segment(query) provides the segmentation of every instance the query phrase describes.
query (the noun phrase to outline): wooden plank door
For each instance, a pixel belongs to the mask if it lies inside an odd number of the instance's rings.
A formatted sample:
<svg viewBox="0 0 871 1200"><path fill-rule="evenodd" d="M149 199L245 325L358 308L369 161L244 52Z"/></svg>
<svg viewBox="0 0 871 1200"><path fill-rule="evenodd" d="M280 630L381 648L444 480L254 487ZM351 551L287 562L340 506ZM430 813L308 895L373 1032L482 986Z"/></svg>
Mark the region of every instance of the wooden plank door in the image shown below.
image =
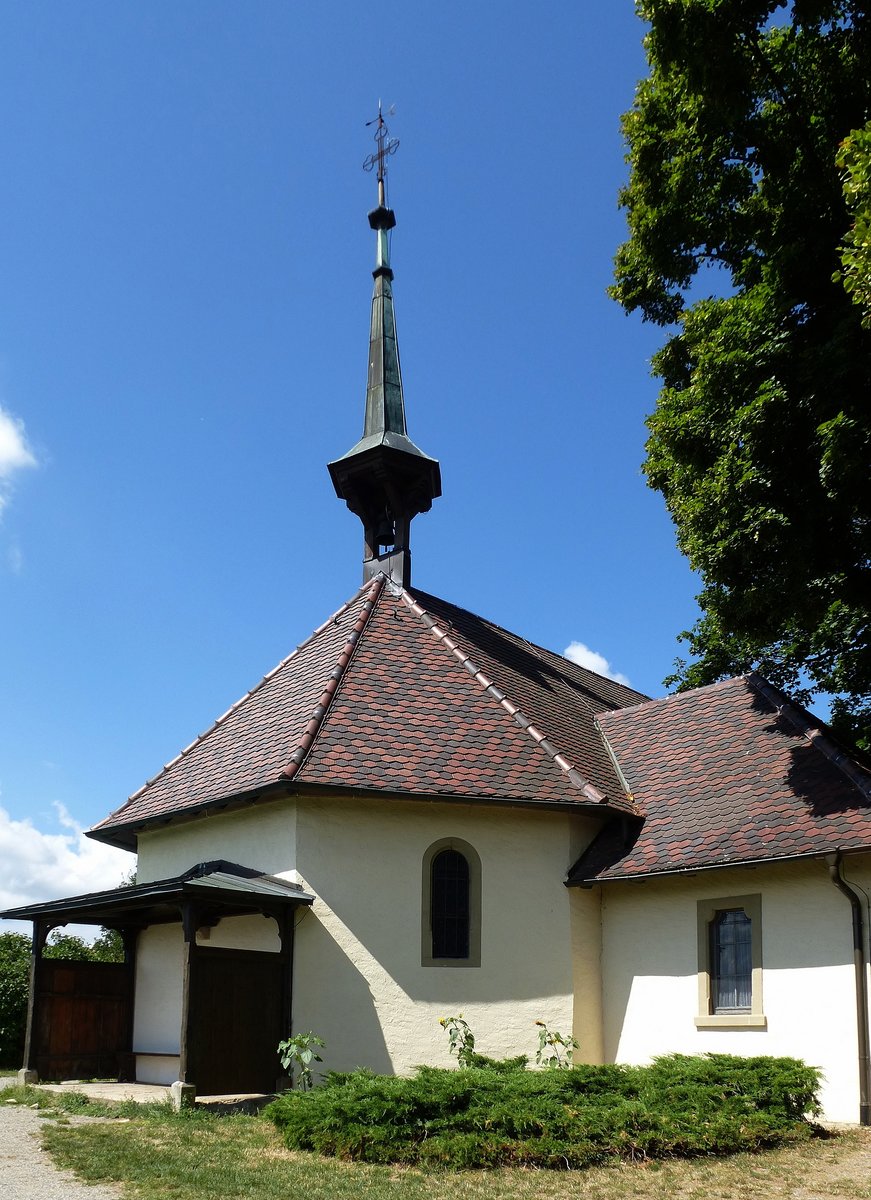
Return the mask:
<svg viewBox="0 0 871 1200"><path fill-rule="evenodd" d="M189 1077L200 1095L274 1092L280 1072L276 1045L286 1034L281 1027L287 962L282 954L198 947L196 953L196 965L191 987L192 1014Z"/></svg>

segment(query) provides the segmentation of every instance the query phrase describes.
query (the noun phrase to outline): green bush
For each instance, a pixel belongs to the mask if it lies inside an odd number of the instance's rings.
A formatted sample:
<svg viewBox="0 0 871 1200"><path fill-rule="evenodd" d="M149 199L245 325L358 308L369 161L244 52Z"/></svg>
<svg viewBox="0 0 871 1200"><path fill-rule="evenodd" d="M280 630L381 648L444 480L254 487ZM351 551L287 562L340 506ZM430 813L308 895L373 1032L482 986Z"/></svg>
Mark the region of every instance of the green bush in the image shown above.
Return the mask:
<svg viewBox="0 0 871 1200"><path fill-rule="evenodd" d="M579 1065L568 1071L526 1071L515 1064L510 1070L485 1067L451 1070L423 1067L411 1078L376 1076L366 1071L328 1075L323 1084L307 1093L289 1092L274 1102L266 1112L281 1130L287 1146L366 1162L416 1164L455 1168L518 1165L573 1169L613 1160L725 1154L763 1148L807 1136L812 1130L805 1117L816 1113L820 1073L794 1059L709 1057L668 1056L647 1067Z"/></svg>
<svg viewBox="0 0 871 1200"><path fill-rule="evenodd" d="M4 1068L21 1066L23 1054L29 982L31 939L23 934L10 932L0 934L0 1063Z"/></svg>

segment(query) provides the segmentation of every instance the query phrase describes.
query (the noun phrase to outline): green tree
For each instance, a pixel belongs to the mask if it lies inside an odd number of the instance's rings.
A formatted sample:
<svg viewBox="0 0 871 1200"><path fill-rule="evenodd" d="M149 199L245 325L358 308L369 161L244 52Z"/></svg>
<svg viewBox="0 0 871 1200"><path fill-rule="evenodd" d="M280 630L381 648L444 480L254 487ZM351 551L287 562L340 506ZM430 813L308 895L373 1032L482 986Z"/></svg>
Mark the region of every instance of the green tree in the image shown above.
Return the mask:
<svg viewBox="0 0 871 1200"><path fill-rule="evenodd" d="M842 144L837 161L842 171L845 198L853 223L844 240L840 253L843 270L836 273L836 279L842 279L845 288L862 311L862 323L866 329L871 329L871 121L862 129L853 130Z"/></svg>
<svg viewBox="0 0 871 1200"><path fill-rule="evenodd" d="M865 3L840 0L639 0L638 12L649 24L646 46L650 70L623 122L632 171L620 199L627 212L630 238L618 251L613 294L623 307L670 329L652 365L663 384L649 428L645 469L649 484L663 494L676 526L678 544L702 579L699 622L681 635L693 655L669 681L687 688L755 668L805 702L818 691L835 693L834 720L861 744L871 742L871 330L863 327L860 254L869 255L860 229L862 160L867 171L867 141L850 131L864 131L871 115L871 25Z"/></svg>
<svg viewBox="0 0 871 1200"><path fill-rule="evenodd" d="M21 1065L24 1046L31 952L31 939L27 935L13 932L0 933L0 1065L4 1068L17 1067Z"/></svg>

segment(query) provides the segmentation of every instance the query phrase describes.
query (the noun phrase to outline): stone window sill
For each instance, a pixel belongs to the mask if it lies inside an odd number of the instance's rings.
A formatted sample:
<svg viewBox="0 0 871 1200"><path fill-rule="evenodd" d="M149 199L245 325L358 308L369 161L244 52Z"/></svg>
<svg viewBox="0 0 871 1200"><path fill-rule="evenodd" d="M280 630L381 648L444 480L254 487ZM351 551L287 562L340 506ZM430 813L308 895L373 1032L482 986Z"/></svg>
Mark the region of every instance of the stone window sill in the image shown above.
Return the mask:
<svg viewBox="0 0 871 1200"><path fill-rule="evenodd" d="M767 1028L767 1019L764 1014L748 1013L718 1013L698 1016L695 1017L695 1025L697 1029L720 1028L750 1028L763 1029Z"/></svg>

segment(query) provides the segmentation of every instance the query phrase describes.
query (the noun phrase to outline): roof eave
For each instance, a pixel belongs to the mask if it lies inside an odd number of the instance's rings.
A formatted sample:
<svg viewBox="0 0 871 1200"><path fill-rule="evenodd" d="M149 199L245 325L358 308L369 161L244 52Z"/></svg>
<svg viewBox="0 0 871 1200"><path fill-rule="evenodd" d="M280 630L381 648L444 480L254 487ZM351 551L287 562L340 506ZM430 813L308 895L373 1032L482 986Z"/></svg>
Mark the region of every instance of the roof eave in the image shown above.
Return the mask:
<svg viewBox="0 0 871 1200"><path fill-rule="evenodd" d="M292 785L285 779L254 790L206 801L193 807L125 823L120 823L104 828L99 826L87 831L85 835L93 840L122 849L136 851L138 834L181 822L211 815L218 811L231 811L260 802L270 802L302 795L397 799L429 803L439 802L455 804L521 808L536 810L580 812L605 819L632 816L620 802L601 801L593 802L582 798L551 801L523 798L430 792L417 792L346 785L298 782Z"/></svg>
<svg viewBox="0 0 871 1200"><path fill-rule="evenodd" d="M739 859L732 859L686 867L672 867L643 872L616 874L611 873L579 878L568 877L565 881L565 886L589 889L594 886L615 882L630 882L661 878L679 877L735 868L755 868L792 862L826 859L836 854L844 856L871 852L871 842L851 847L826 847L797 854Z"/></svg>

